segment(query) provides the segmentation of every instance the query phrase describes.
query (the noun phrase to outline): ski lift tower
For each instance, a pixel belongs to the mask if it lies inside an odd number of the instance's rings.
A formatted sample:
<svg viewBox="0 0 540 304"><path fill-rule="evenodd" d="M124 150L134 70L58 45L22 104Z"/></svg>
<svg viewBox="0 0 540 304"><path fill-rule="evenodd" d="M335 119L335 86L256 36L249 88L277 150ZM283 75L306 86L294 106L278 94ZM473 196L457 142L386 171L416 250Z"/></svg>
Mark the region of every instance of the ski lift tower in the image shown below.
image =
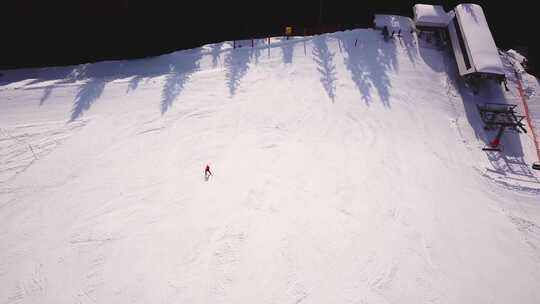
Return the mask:
<svg viewBox="0 0 540 304"><path fill-rule="evenodd" d="M516 114L515 109L517 105L513 104L488 103L477 105L477 107L486 130L498 130L498 131L494 139L481 150L488 151L501 151L502 149L500 144L500 140L505 130L511 130L520 133L527 133L527 132L522 122L525 116Z"/></svg>

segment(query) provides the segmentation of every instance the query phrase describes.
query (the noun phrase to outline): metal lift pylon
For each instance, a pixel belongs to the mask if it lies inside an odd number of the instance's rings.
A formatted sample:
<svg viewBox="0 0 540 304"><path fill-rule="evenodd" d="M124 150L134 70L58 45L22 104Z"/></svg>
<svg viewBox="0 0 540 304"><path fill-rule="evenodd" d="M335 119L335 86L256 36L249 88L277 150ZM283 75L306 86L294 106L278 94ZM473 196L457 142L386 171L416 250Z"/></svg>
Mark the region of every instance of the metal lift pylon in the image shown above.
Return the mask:
<svg viewBox="0 0 540 304"><path fill-rule="evenodd" d="M484 128L487 130L493 130L497 129L498 131L494 139L490 141L490 143L483 147L483 151L494 151L498 152L502 151L502 146L500 145L501 137L507 129L521 133L528 133L522 122L525 116L519 115L516 114L515 109L517 105L512 104L492 103L485 103L477 106L481 118L484 124Z"/></svg>

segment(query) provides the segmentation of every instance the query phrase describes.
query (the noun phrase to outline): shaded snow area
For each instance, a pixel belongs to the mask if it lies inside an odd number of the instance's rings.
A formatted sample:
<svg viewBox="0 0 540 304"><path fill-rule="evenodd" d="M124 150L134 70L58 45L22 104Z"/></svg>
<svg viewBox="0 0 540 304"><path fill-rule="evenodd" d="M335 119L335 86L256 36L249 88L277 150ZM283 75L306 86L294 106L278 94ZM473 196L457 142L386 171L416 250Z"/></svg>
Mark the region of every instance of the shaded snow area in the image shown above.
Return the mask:
<svg viewBox="0 0 540 304"><path fill-rule="evenodd" d="M495 83L485 84L475 96L459 80L453 54L435 47L420 47L414 35L404 30L401 37L384 41L379 31L365 29L302 38L262 40L237 42L243 47L232 50L230 43L220 43L148 59L106 62L67 67L2 71L0 85L0 303L536 303L540 303L540 174L529 168L537 156L529 134L506 133L502 138L503 153L487 153L480 150L496 133L484 130L475 104L489 102L521 103L511 62L503 58L510 92ZM531 103L537 102L538 83L527 77ZM204 167L208 163L214 175L205 182Z"/></svg>

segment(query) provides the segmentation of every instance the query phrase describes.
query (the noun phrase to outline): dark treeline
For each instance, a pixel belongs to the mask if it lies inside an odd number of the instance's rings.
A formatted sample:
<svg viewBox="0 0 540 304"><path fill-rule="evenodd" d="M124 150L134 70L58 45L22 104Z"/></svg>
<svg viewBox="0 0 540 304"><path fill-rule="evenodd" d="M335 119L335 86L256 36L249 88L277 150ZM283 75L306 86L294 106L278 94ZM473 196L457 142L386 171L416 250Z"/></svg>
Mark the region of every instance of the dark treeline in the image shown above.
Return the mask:
<svg viewBox="0 0 540 304"><path fill-rule="evenodd" d="M282 34L285 26L291 25L297 35L364 27L371 27L374 15L380 13L412 16L412 6L418 1L344 1L340 0L284 1L181 1L89 0L52 1L38 0L6 0L0 6L0 24L2 28L2 43L0 47L0 68L12 68L74 64L104 60L146 57L220 41ZM517 5L515 0L509 4L498 1L467 1L482 4L498 46L504 49L516 48L527 52L533 66L537 66L536 59L531 57L537 53L532 15L534 10L530 1ZM448 11L460 1L420 1L429 4L442 4Z"/></svg>

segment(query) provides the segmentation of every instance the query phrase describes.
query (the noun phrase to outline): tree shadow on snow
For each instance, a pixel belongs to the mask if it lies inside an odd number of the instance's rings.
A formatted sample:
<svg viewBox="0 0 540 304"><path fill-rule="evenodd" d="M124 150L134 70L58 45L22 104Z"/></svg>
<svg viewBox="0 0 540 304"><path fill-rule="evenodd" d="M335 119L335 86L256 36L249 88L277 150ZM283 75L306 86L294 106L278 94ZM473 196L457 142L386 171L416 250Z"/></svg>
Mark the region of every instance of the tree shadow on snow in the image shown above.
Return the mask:
<svg viewBox="0 0 540 304"><path fill-rule="evenodd" d="M322 85L326 92L329 98L334 102L335 96L336 87L335 83L337 79L336 74L336 69L335 64L333 61L334 55L328 48L325 35L317 36L313 41L314 45L313 50L314 59L317 64L317 69L321 76L320 80Z"/></svg>
<svg viewBox="0 0 540 304"><path fill-rule="evenodd" d="M129 81L128 85L127 92L134 91L138 88L140 82L144 79L143 75L136 75Z"/></svg>
<svg viewBox="0 0 540 304"><path fill-rule="evenodd" d="M402 31L401 37L396 38L400 45L405 51L410 61L414 65L415 65L419 55L419 49L418 42L414 35L409 31L408 30L406 31Z"/></svg>
<svg viewBox="0 0 540 304"><path fill-rule="evenodd" d="M46 87L45 86L42 97L41 96L39 105L42 106L45 102L50 96L54 87L55 86L50 85Z"/></svg>
<svg viewBox="0 0 540 304"><path fill-rule="evenodd" d="M101 95L105 87L106 83L101 79L90 79L88 82L80 86L77 93L75 100L74 106L72 110L70 121L71 122L82 116L84 112L88 110L92 105Z"/></svg>
<svg viewBox="0 0 540 304"><path fill-rule="evenodd" d="M360 93L362 99L366 105L369 105L371 101L371 91L373 87L371 82L369 73L367 69L362 68L364 65L362 56L366 55L362 53L361 54L362 50L358 49L352 44L349 41L343 40L343 46L347 55L344 58L344 64L351 74L351 78L357 87Z"/></svg>
<svg viewBox="0 0 540 304"><path fill-rule="evenodd" d="M295 42L293 42L292 38L288 40L285 38L281 38L280 41L281 45L280 46L282 53L283 64L292 64L293 61L294 45Z"/></svg>
<svg viewBox="0 0 540 304"><path fill-rule="evenodd" d="M259 59L261 55L261 50L262 52L263 47L259 47L255 46L257 47L252 48L251 52L251 60L256 64L260 63L259 62ZM259 42L261 41L259 40L255 40Z"/></svg>
<svg viewBox="0 0 540 304"><path fill-rule="evenodd" d="M216 43L210 46L210 54L212 58L212 68L216 68L220 59L221 54L222 52L222 48L224 44L225 43Z"/></svg>
<svg viewBox="0 0 540 304"><path fill-rule="evenodd" d="M396 49L396 42L391 39L384 41L381 35L378 31L373 31L372 33L363 35L363 39L356 48L353 41L344 40L342 44L346 54L344 61L345 65L350 72L353 81L357 87L366 105L369 105L373 100L372 92L375 90L384 105L390 108L390 94L391 82L388 73L393 70L397 72L398 68Z"/></svg>
<svg viewBox="0 0 540 304"><path fill-rule="evenodd" d="M41 82L48 82L47 86L42 86L44 90L43 94L39 101L39 105L43 105L57 85L74 83L80 81L86 81L79 89L74 101L75 105L70 120L76 119L92 106L94 101L101 95L100 88L103 89L107 83L119 79L129 79L126 93L130 93L138 88L141 82L156 77L167 75L160 105L161 109L166 111L184 87L191 74L198 70L198 60L202 57L201 48L196 49L179 51L172 53L149 58L120 61L107 61L69 66L9 70L4 73L4 77L0 78L0 85L21 82L22 87L39 88Z"/></svg>
<svg viewBox="0 0 540 304"><path fill-rule="evenodd" d="M411 29L413 26L413 21L409 18L390 16L390 21L389 19L390 26L389 30L393 31L396 34L389 40L394 40L405 52L411 63L414 65L418 56L417 40L415 34L411 33Z"/></svg>
<svg viewBox="0 0 540 304"><path fill-rule="evenodd" d="M166 77L164 86L163 86L160 106L161 114L165 114L180 94L191 77L193 73L199 70L199 61L202 56L198 48L189 56L185 56L181 58L176 62L169 64L169 71Z"/></svg>
<svg viewBox="0 0 540 304"><path fill-rule="evenodd" d="M232 49L227 53L225 57L224 62L226 69L226 81L228 89L229 89L230 97L233 97L241 83L241 79L245 76L248 70L251 57L254 53L253 48L249 47L241 48Z"/></svg>

